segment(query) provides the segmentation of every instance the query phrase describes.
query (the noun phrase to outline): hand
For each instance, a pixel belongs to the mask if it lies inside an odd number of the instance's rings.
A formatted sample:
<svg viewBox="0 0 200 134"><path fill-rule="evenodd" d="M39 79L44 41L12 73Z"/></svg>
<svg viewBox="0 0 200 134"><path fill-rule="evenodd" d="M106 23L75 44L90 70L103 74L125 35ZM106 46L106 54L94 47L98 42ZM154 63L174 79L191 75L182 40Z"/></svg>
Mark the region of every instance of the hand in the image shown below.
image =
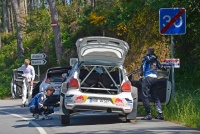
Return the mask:
<svg viewBox="0 0 200 134"><path fill-rule="evenodd" d="M47 106L43 106L43 107L46 111L47 107Z"/></svg>
<svg viewBox="0 0 200 134"><path fill-rule="evenodd" d="M141 76L140 77L138 81L141 83L139 84L142 84L143 79L145 78Z"/></svg>
<svg viewBox="0 0 200 134"><path fill-rule="evenodd" d="M30 86L33 86L34 82L33 80L31 81L30 82Z"/></svg>
<svg viewBox="0 0 200 134"><path fill-rule="evenodd" d="M26 78L26 75L22 74L22 77L25 78Z"/></svg>
<svg viewBox="0 0 200 134"><path fill-rule="evenodd" d="M166 68L168 67L164 66L163 65L162 70L166 71L168 69Z"/></svg>

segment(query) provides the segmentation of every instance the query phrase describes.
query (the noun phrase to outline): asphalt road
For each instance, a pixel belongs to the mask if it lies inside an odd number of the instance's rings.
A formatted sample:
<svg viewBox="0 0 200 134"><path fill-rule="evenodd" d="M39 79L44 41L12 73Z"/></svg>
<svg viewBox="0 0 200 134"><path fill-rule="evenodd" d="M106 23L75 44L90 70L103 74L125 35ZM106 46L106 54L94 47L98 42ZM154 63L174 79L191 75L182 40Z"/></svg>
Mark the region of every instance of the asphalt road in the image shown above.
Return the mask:
<svg viewBox="0 0 200 134"><path fill-rule="evenodd" d="M71 124L68 126L62 126L59 119L58 112L58 108L56 109L54 114L52 114L53 120L42 120L38 121L34 120L27 107L22 109L20 106L21 102L20 98L16 100L0 100L0 134L64 134L68 133L75 134L102 133L106 134L110 133L121 134L142 134L146 133L151 134L193 134L200 133L200 131L195 130L173 123L165 121L156 120L154 119L150 121L143 121L139 119L142 117L138 117L136 122L128 123L122 123L118 118L116 114L85 112L77 114L71 117Z"/></svg>

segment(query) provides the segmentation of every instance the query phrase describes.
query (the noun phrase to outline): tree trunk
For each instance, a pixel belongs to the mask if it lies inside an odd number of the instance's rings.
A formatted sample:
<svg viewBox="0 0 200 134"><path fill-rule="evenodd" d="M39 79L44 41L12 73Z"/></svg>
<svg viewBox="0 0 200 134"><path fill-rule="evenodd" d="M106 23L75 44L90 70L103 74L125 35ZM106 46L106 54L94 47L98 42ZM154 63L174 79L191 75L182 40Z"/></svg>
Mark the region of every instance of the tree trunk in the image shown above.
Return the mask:
<svg viewBox="0 0 200 134"><path fill-rule="evenodd" d="M36 11L37 8L38 0L33 0L34 4L34 8Z"/></svg>
<svg viewBox="0 0 200 134"><path fill-rule="evenodd" d="M8 33L8 26L7 28L8 24L8 20L6 6L6 0L3 0L2 3L2 7L3 17L2 15L3 19L2 17L3 21L3 31L7 33Z"/></svg>
<svg viewBox="0 0 200 134"><path fill-rule="evenodd" d="M94 0L92 0L91 4L93 5L90 5L94 8L96 4L96 1Z"/></svg>
<svg viewBox="0 0 200 134"><path fill-rule="evenodd" d="M11 5L10 1L7 1L7 13L8 23L7 21L8 32L11 32L12 31L11 18Z"/></svg>
<svg viewBox="0 0 200 134"><path fill-rule="evenodd" d="M57 64L60 65L60 62L62 54L62 43L60 31L60 26L58 20L58 14L56 8L56 4L55 0L46 0L48 1L51 14L51 21L56 23L58 25L54 26L53 25L54 38L55 48L56 52Z"/></svg>
<svg viewBox="0 0 200 134"><path fill-rule="evenodd" d="M1 35L0 38L0 52L2 47Z"/></svg>
<svg viewBox="0 0 200 134"><path fill-rule="evenodd" d="M23 32L26 30L24 30L26 26L26 18L25 20L26 15L25 2L27 0L19 0L19 6L20 16L19 14L21 26L21 31Z"/></svg>
<svg viewBox="0 0 200 134"><path fill-rule="evenodd" d="M14 22L13 11L13 7L11 5L10 9L10 13L11 23L12 34L14 35Z"/></svg>
<svg viewBox="0 0 200 134"><path fill-rule="evenodd" d="M17 25L16 23L17 29L17 46L18 54L18 58L22 58L23 56L24 51L23 44L22 28L21 24L19 6L18 2L15 1L17 0L11 0L13 8L13 9L15 15L16 21Z"/></svg>
<svg viewBox="0 0 200 134"><path fill-rule="evenodd" d="M33 1L35 0L30 0L30 4L29 2L30 6L30 11L33 11L34 7L33 4L34 6Z"/></svg>
<svg viewBox="0 0 200 134"><path fill-rule="evenodd" d="M26 9L28 9L27 6L27 0L24 0L24 9L26 16L28 14L28 10Z"/></svg>
<svg viewBox="0 0 200 134"><path fill-rule="evenodd" d="M64 6L66 6L66 0L62 0Z"/></svg>

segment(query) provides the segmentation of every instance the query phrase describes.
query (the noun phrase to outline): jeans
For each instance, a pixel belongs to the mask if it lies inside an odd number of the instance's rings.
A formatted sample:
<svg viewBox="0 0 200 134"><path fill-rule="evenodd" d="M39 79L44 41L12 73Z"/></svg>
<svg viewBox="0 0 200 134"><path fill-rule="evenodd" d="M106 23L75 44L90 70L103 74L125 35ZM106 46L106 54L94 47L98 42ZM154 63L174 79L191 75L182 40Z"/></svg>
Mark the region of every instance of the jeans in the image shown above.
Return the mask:
<svg viewBox="0 0 200 134"><path fill-rule="evenodd" d="M34 114L43 114L41 113L45 110L42 108L38 109L38 107L37 106L33 106L31 107L30 108L30 112Z"/></svg>
<svg viewBox="0 0 200 134"><path fill-rule="evenodd" d="M142 100L145 110L147 114L150 114L151 112L149 101L149 94L150 94L152 98L155 105L156 110L158 114L162 113L162 108L160 102L160 100L157 94L157 78L148 77L148 76L144 78L142 82Z"/></svg>
<svg viewBox="0 0 200 134"><path fill-rule="evenodd" d="M54 107L49 105L49 98L47 98L47 99L43 104L43 106L47 106L47 109L42 108L44 107L38 108L38 106L36 105L30 107L30 112L34 114L42 114L42 113L47 115L48 114L54 113L54 109L53 111Z"/></svg>

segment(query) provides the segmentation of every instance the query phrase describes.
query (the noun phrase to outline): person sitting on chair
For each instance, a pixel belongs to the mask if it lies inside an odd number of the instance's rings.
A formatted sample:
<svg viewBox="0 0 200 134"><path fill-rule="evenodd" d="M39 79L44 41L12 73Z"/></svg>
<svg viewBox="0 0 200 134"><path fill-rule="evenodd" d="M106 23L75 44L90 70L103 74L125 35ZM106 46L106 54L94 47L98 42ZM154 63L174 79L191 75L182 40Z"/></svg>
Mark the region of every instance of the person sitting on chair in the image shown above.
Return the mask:
<svg viewBox="0 0 200 134"><path fill-rule="evenodd" d="M29 104L31 114L32 113L33 113L33 117L36 119L52 119L48 114L50 114L54 112L53 108L55 107L49 105L49 100L51 96L52 96L55 91L55 89L51 86L49 86L47 87L45 92L41 92L36 95L35 96ZM41 115L41 118L40 117Z"/></svg>

